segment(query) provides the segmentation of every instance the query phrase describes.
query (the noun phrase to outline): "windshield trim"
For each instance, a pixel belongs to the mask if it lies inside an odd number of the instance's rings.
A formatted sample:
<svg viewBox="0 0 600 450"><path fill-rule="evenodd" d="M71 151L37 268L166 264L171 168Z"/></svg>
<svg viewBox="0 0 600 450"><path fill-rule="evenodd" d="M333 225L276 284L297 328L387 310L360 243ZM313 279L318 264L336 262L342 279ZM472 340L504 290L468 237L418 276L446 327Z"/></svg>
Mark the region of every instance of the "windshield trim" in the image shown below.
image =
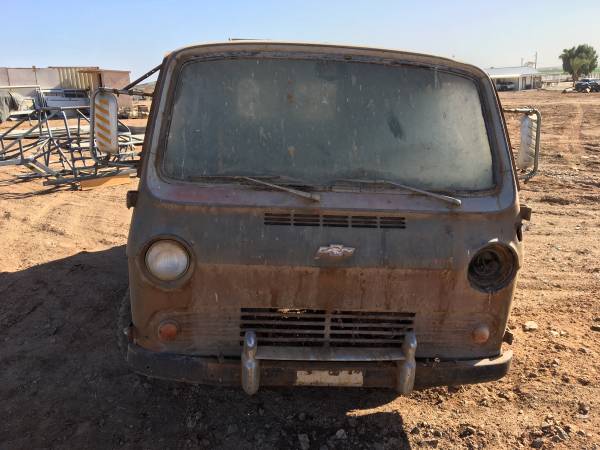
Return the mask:
<svg viewBox="0 0 600 450"><path fill-rule="evenodd" d="M172 177L165 172L163 164L174 105L175 94L181 80L181 72L184 66L190 63L221 60L258 59L313 60L323 60L345 62L349 60L356 63L390 65L396 67L406 66L424 68L463 77L471 81L475 84L479 98L482 116L490 149L492 162L492 183L489 188L468 190L458 190L450 189L440 190L428 189L436 193L470 197L482 197L497 194L502 188L502 167L498 157L497 139L496 132L490 119L492 107L483 92L482 81L468 71L435 64L418 63L401 59L392 59L366 55L353 55L351 59L342 54L336 54L313 52L299 52L295 51L283 52L268 50L255 51L219 52L177 58L172 69L171 82L166 86L166 95L162 98L166 103L158 138L158 146L159 150L154 161L156 173L161 180L170 184L200 185L196 182ZM397 194L398 190L390 189L382 190L364 187L356 187L355 192L377 192L389 194ZM316 192L337 192L328 184L310 185ZM404 180L392 180L400 183ZM240 187L238 183L230 185ZM349 188L346 192L353 191Z"/></svg>

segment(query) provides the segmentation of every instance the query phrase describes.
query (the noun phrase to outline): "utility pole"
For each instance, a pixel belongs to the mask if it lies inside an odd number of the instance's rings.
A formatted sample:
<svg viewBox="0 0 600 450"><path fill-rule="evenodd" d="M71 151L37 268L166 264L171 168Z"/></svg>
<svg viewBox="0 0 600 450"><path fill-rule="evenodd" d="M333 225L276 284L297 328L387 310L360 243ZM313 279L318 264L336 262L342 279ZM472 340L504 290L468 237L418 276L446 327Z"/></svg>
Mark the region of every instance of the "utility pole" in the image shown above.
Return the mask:
<svg viewBox="0 0 600 450"><path fill-rule="evenodd" d="M534 68L537 69L537 64L538 52L536 51L535 53Z"/></svg>

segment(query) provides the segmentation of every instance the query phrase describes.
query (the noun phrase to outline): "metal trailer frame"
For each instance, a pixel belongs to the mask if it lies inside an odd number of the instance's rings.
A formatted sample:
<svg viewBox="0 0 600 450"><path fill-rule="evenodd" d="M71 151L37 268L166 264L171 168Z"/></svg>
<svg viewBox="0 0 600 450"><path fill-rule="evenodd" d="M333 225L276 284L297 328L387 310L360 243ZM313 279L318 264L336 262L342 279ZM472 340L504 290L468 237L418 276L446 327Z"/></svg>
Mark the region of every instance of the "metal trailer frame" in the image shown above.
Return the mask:
<svg viewBox="0 0 600 450"><path fill-rule="evenodd" d="M35 109L25 112L16 112L9 117L19 118L14 125L0 133L0 166L22 165L32 170L31 174L18 176L16 179L45 178L44 185L52 185L73 184L83 180L102 178L122 173L134 173L137 169L139 151L135 148L143 144L143 138L133 133L129 127L119 120L118 127L119 153L113 155L105 154L99 151L91 133L93 129L93 114L91 114L91 105L98 91L110 92L119 95L135 95L148 97L153 95L132 89L136 85L161 69L160 64L122 89L99 88L90 98L90 106L48 107L43 100L43 93L39 91L39 98ZM75 126L68 124L68 115L74 115L78 121ZM27 121L32 126L24 131L18 128ZM60 127L50 123L54 119L59 119Z"/></svg>
<svg viewBox="0 0 600 450"><path fill-rule="evenodd" d="M119 121L119 132L120 150L117 155L109 156L98 155L97 151L90 138L89 112L90 107L40 107L20 119L11 127L0 134L0 166L15 165L24 165L34 172L21 178L54 178L50 184L76 183L82 177L87 178L97 176L105 168L117 173L122 166L121 161L132 160L136 153L135 147L144 141L133 135L130 128ZM75 126L69 125L67 115L74 113L78 121ZM17 129L27 121L34 124L24 131ZM60 127L50 123L51 119L60 119ZM131 169L131 163L127 165Z"/></svg>

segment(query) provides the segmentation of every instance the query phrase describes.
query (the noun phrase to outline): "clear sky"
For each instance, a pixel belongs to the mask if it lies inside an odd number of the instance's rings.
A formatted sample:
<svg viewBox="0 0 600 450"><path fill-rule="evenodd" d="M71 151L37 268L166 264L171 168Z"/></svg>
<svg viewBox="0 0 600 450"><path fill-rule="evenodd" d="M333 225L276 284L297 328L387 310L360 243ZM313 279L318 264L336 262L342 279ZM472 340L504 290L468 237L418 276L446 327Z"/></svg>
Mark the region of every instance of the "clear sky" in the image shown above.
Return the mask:
<svg viewBox="0 0 600 450"><path fill-rule="evenodd" d="M451 57L483 67L518 66L523 58L532 61L534 53L538 51L538 67L555 66L561 64L558 56L565 47L587 43L600 50L600 1L519 0L483 1L474 0L384 1L284 1L187 1L67 0L41 1L0 0L3 14L0 66L14 67L87 65L129 70L136 76L157 65L168 51L192 43L226 40L230 37L357 44L402 49Z"/></svg>

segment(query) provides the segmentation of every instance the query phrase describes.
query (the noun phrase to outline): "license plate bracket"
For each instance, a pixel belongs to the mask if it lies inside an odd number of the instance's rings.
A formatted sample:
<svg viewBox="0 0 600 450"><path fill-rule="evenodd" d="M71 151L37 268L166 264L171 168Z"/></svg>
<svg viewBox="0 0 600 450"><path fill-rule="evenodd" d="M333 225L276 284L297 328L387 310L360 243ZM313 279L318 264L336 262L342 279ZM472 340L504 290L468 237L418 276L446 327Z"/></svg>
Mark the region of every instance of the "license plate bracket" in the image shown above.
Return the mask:
<svg viewBox="0 0 600 450"><path fill-rule="evenodd" d="M313 386L346 387L362 387L364 383L363 372L360 370L298 370L296 373L296 380L295 385L300 386Z"/></svg>

